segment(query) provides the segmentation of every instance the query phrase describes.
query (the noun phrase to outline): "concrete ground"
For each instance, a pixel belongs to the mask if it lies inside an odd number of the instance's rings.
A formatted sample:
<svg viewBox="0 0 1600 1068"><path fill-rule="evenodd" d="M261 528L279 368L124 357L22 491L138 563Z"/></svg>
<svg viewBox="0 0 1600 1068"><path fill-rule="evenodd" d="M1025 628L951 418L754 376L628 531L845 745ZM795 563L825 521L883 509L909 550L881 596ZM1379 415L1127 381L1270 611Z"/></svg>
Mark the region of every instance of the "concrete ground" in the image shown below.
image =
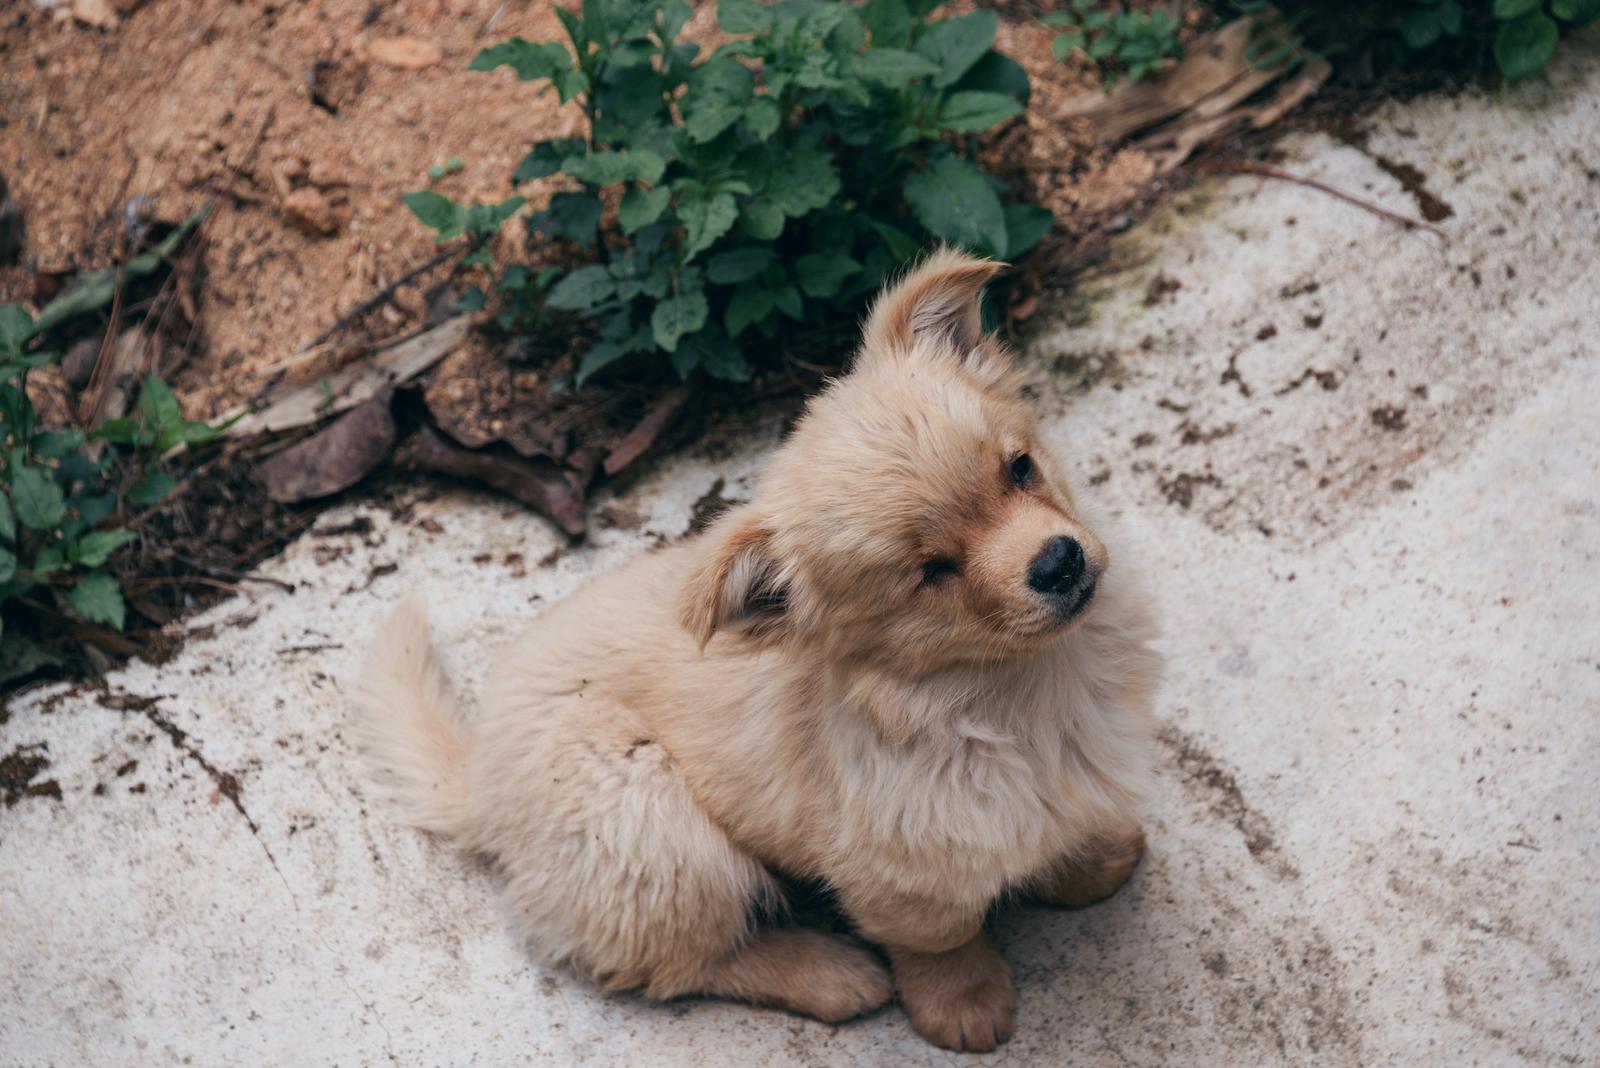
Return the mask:
<svg viewBox="0 0 1600 1068"><path fill-rule="evenodd" d="M1038 326L1024 346L1049 431L1085 487L1122 516L1114 553L1141 556L1155 577L1172 664L1162 699L1161 785L1148 813L1152 852L1128 888L1104 906L1072 915L1025 910L999 924L1020 993L1017 1037L988 1063L1025 1065L1600 1064L1600 351L1600 37L1590 34L1544 79L1503 94L1421 99L1375 115L1363 148L1308 134L1289 139L1281 165L1415 216L1421 200L1391 173L1406 164L1450 211L1438 235L1406 230L1305 186L1243 177L1207 184L1124 237L1109 269ZM591 576L684 529L705 500L742 497L778 430L759 420L698 454L675 459L601 507L606 529L572 552L541 521L487 496L433 492L396 506L340 508L265 570L296 592L262 591L188 622L189 643L171 663L118 670L103 693L46 688L14 702L0 728L0 754L42 754L61 796L26 796L0 811L0 1063L22 1065L243 1064L925 1065L963 1060L925 1047L894 1008L837 1028L720 1002L651 1006L533 966L505 932L490 876L368 807L343 735L345 691L376 615L408 589L428 590L447 657L468 687L505 633Z"/></svg>

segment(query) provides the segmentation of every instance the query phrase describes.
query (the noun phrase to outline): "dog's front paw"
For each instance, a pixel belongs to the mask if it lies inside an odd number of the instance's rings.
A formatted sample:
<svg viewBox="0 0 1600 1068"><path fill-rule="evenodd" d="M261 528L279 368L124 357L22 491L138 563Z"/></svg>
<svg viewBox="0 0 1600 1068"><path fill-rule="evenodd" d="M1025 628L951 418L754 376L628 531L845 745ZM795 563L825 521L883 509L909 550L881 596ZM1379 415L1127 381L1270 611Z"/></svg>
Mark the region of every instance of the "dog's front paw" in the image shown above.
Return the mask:
<svg viewBox="0 0 1600 1068"><path fill-rule="evenodd" d="M990 1052L1012 1037L1014 1018L1014 991L1008 966L987 936L981 934L964 945L946 953L926 954L891 951L895 983L902 1003L915 1030L935 1046L962 1052Z"/></svg>

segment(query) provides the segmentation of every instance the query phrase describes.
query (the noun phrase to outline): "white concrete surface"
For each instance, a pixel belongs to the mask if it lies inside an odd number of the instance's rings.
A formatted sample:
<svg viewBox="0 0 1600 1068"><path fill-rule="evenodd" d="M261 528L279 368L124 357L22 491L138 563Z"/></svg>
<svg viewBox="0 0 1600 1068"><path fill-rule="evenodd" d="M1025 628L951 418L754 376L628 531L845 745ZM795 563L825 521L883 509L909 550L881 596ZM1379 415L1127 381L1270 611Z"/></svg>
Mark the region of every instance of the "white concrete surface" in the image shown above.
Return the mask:
<svg viewBox="0 0 1600 1068"><path fill-rule="evenodd" d="M1600 352L1600 39L1592 34L1552 77L1504 95L1418 100L1375 116L1368 151L1415 165L1453 209L1444 240L1395 226L1302 186L1243 177L1197 189L1121 242L1110 270L1026 341L1051 435L1127 527L1119 552L1142 554L1157 577L1173 663L1162 701L1164 778L1148 818L1153 852L1125 892L1086 913L1017 912L999 924L1021 991L1016 1038L989 1062L1021 1065L1600 1064ZM723 1003L647 1006L529 964L497 916L492 877L367 807L342 735L343 695L375 615L409 588L428 589L447 656L469 688L500 637L589 576L686 527L694 502L720 477L738 498L776 435L769 425L670 463L604 507L612 522L587 548L551 557L558 541L542 522L488 497L437 491L399 509L342 508L266 570L298 589L225 604L187 625L193 636L176 660L117 671L106 694L54 688L16 700L0 730L0 755L41 744L62 798L29 797L0 812L0 1062L9 1065L933 1065L964 1060L923 1046L895 1009L837 1028ZM1414 215L1413 199L1365 153L1319 136L1299 136L1281 164Z"/></svg>

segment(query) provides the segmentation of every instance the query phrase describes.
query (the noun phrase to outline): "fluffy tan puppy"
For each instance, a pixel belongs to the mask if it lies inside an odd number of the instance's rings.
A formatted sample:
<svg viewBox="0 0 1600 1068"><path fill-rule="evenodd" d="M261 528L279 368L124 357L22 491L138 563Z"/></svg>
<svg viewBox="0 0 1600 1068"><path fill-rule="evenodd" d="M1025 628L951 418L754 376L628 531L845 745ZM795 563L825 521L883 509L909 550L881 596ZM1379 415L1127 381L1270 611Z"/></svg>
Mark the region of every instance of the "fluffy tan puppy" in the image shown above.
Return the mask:
<svg viewBox="0 0 1600 1068"><path fill-rule="evenodd" d="M1127 878L1144 848L1136 810L1147 773L1149 698L1159 669L1146 605L1079 514L1059 463L1043 452L1007 352L979 328L979 292L999 265L941 250L886 292L872 310L853 369L816 397L765 473L755 497L693 540L646 555L547 611L504 652L472 716L460 711L430 650L421 605L404 605L383 628L362 692L356 733L378 784L410 822L498 862L520 933L540 960L570 964L609 990L637 989L653 999L699 994L736 998L836 1022L874 1009L897 993L918 1033L948 1049L991 1050L1013 1031L1010 970L982 926L990 906L1010 893L1075 907L1107 897ZM822 880L862 940L782 923L785 879Z"/></svg>

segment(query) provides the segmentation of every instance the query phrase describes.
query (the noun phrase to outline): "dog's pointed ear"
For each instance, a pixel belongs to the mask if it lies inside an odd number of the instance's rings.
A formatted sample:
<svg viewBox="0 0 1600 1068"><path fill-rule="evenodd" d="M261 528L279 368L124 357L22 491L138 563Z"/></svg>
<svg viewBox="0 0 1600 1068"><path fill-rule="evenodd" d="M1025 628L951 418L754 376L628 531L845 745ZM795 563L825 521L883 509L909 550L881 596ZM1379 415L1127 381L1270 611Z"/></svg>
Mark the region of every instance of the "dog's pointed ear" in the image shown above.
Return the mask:
<svg viewBox="0 0 1600 1068"><path fill-rule="evenodd" d="M939 248L909 272L898 283L885 290L874 303L863 332L862 356L869 358L875 354L910 351L918 342L931 340L947 345L963 360L986 342L981 323L981 296L984 285L1004 266L996 261L976 258L954 249Z"/></svg>
<svg viewBox="0 0 1600 1068"><path fill-rule="evenodd" d="M736 633L763 643L775 640L785 629L789 616L792 576L777 554L771 527L756 517L752 516L717 525L721 535L709 556L689 578L680 603L680 621L703 649L718 631Z"/></svg>

